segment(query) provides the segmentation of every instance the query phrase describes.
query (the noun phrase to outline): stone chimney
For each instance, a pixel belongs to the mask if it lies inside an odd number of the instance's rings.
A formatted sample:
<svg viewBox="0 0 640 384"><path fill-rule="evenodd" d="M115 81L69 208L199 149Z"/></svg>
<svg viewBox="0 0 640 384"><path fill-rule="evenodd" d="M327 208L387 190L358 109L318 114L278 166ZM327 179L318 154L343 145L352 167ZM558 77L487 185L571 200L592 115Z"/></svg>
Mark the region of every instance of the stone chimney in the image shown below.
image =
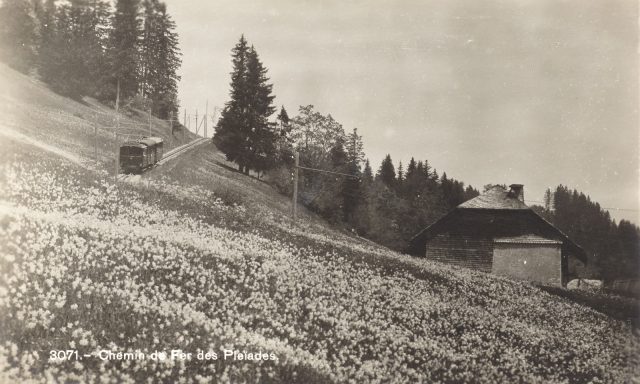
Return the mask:
<svg viewBox="0 0 640 384"><path fill-rule="evenodd" d="M517 197L520 201L524 203L524 191L523 184L512 184L508 187L510 187L509 195L515 197Z"/></svg>

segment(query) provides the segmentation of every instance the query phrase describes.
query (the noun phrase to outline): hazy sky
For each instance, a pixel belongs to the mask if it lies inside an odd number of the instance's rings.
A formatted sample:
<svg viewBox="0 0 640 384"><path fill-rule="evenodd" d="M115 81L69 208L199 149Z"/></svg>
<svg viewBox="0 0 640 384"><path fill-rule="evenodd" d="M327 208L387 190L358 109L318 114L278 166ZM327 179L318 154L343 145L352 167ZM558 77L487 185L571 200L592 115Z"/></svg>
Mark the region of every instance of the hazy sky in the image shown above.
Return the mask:
<svg viewBox="0 0 640 384"><path fill-rule="evenodd" d="M583 191L603 206L630 209L611 212L613 217L639 222L638 3L630 0L516 1L310 1L166 0L178 27L183 57L180 97L182 106L202 114L208 99L210 112L228 100L231 65L230 52L242 33L256 49L269 72L278 106L284 105L292 117L300 105L313 104L322 114L330 113L349 131L356 126L364 137L365 151L375 170L386 153L406 164L410 158L427 159L434 168L480 189L487 183L525 183L525 200L541 200L545 189L561 183Z"/></svg>

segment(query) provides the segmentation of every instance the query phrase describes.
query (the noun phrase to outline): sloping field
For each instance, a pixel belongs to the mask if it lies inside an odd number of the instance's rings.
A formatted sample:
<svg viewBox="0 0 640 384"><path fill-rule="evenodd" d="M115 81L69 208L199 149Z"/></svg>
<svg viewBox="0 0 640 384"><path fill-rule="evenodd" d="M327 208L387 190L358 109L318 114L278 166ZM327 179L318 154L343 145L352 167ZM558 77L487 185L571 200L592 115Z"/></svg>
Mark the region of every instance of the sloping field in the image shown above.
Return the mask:
<svg viewBox="0 0 640 384"><path fill-rule="evenodd" d="M113 170L116 143L115 129L116 125L116 112L92 99L85 99L82 103L73 101L49 91L45 85L0 63L0 115L3 119L0 123L0 139L7 137L68 157L73 157L84 165L100 169ZM182 131L172 133L168 122L152 118L150 131L148 115L143 111L125 108L120 120L119 143L129 137L134 138L144 135L163 137L166 151L194 139L195 135L188 132L183 135ZM97 149L97 160L94 154L94 145Z"/></svg>
<svg viewBox="0 0 640 384"><path fill-rule="evenodd" d="M108 382L520 382L630 382L638 379L638 340L629 325L523 283L407 257L323 226L320 220L306 213L297 225L287 218L288 201L262 182L233 172L210 144L202 147L145 175L140 182L113 184L107 174L11 135L3 135L0 164L0 382L93 381ZM11 128L23 135L42 141L49 135L61 137L48 144L84 159L82 140L64 136L64 120L51 126L39 126L43 136L35 135L36 127L21 123ZM79 351L68 358L50 359L52 349ZM132 359L104 359L106 351L128 353ZM198 359L198 351L216 353L216 359ZM171 358L171 349L193 354ZM153 352L168 352L166 359L153 359Z"/></svg>

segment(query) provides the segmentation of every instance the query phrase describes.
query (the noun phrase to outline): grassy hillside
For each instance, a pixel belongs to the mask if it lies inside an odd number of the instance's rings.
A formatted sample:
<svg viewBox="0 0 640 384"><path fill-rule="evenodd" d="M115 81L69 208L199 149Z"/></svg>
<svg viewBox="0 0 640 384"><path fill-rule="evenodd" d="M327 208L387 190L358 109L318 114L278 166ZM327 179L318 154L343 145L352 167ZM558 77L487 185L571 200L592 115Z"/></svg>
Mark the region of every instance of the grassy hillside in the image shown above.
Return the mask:
<svg viewBox="0 0 640 384"><path fill-rule="evenodd" d="M116 117L115 111L87 97L82 103L73 101L49 91L45 85L0 63L0 85L3 90L0 94L1 136L29 144L42 150L54 152L82 165L112 171L114 159ZM146 112L137 110L129 106L123 106L120 123L119 143L128 138L135 138L143 135L163 137L165 144L165 151L196 138L194 134L177 129L172 135L169 122L151 118L151 130L149 130L149 119ZM94 154L94 145L97 141L98 157L96 162Z"/></svg>
<svg viewBox="0 0 640 384"><path fill-rule="evenodd" d="M325 227L322 221L305 212L297 224L288 219L288 200L258 180L238 174L211 145L205 145L133 182L114 186L105 171L92 166L84 118L53 121L37 116L38 109L88 112L98 106L82 105L51 94L41 86L2 68L0 82L12 82L13 95L2 96L15 104L3 115L0 162L0 382L45 381L126 381L203 382L317 382L626 382L638 379L638 338L627 324L524 283L411 258ZM98 357L103 350L145 353L144 360L103 360ZM190 359L152 360L151 352L178 350L194 353ZM50 350L77 349L82 360L49 360ZM237 360L238 353L225 359L222 350L268 355L266 360ZM197 351L216 352L217 360L198 360ZM108 164L108 141L102 164Z"/></svg>

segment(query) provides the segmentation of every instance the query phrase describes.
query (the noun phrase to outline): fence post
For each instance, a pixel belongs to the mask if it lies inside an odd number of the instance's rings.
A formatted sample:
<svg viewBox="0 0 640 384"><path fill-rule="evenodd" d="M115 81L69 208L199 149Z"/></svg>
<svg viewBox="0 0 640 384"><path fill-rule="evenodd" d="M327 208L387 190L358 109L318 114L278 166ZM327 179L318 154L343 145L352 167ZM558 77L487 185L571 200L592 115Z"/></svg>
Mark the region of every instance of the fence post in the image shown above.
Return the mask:
<svg viewBox="0 0 640 384"><path fill-rule="evenodd" d="M98 163L97 138L97 114L94 114L94 119L93 123L94 127L94 158L96 162L96 167Z"/></svg>
<svg viewBox="0 0 640 384"><path fill-rule="evenodd" d="M117 179L119 171L119 151L118 138L118 134L120 127L119 107L120 91L120 81L118 78L117 84L116 107L116 118L115 141L115 161L114 184L117 184Z"/></svg>
<svg viewBox="0 0 640 384"><path fill-rule="evenodd" d="M297 216L297 199L298 189L299 157L299 153L300 152L296 151L294 157L294 169L293 184L292 207L292 214L293 220L295 223Z"/></svg>

